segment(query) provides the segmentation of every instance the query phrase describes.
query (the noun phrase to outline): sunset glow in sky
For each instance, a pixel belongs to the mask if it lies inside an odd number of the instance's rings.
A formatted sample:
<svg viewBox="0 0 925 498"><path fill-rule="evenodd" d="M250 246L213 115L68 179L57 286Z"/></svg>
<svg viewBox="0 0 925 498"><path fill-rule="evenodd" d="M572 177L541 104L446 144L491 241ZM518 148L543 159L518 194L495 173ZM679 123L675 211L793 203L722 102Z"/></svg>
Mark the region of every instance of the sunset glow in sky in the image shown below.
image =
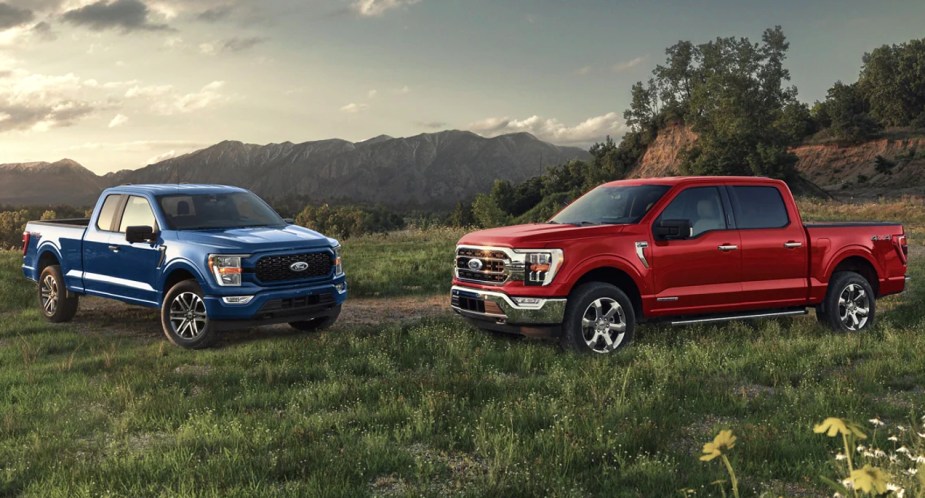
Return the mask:
<svg viewBox="0 0 925 498"><path fill-rule="evenodd" d="M758 41L764 28L780 24L791 43L787 64L802 101L820 100L835 80L855 82L865 50L925 36L925 1L688 1L364 0L0 0L0 163L74 159L98 173L137 167L229 139L258 144L340 138L359 141L381 134L405 136L448 129L468 129L487 136L522 130L557 144L585 146L608 135L619 137L625 130L621 113L628 105L630 84L648 78L654 65L663 61L665 48L683 38L699 43L720 36L746 36Z"/></svg>

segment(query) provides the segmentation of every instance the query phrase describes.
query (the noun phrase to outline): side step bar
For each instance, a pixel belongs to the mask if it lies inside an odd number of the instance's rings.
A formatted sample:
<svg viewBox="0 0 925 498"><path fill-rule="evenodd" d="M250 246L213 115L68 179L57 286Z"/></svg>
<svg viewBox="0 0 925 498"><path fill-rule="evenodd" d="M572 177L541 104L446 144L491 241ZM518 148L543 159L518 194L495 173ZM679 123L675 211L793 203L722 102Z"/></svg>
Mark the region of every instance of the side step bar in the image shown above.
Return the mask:
<svg viewBox="0 0 925 498"><path fill-rule="evenodd" d="M669 321L672 326L688 325L702 323L709 323L748 319L769 318L776 317L804 315L808 313L808 309L800 309L780 311L770 311L754 313L748 313L708 317L677 320Z"/></svg>

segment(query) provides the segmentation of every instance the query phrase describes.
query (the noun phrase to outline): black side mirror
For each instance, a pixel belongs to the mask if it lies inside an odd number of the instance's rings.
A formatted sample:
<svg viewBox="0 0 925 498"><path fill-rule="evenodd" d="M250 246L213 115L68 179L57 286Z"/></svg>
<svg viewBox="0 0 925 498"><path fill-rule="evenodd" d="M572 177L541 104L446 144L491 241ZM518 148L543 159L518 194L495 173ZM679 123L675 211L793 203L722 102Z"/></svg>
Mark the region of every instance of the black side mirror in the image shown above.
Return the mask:
<svg viewBox="0 0 925 498"><path fill-rule="evenodd" d="M153 242L155 239L155 235L153 227L149 226L130 226L126 228L125 238L128 243Z"/></svg>
<svg viewBox="0 0 925 498"><path fill-rule="evenodd" d="M654 234L657 239L664 240L677 240L690 239L692 232L692 226L689 219L673 219L671 220L662 220L658 222L654 228Z"/></svg>

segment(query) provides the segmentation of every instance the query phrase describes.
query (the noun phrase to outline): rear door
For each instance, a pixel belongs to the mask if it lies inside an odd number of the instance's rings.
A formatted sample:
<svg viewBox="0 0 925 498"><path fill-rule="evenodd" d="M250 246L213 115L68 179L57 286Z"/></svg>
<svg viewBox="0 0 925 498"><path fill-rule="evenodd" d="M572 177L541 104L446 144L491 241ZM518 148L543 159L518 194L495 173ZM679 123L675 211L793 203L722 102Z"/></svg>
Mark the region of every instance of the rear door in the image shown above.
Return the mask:
<svg viewBox="0 0 925 498"><path fill-rule="evenodd" d="M117 220L126 196L121 194L109 194L104 201L94 223L89 224L85 232L82 244L83 281L85 290L92 293L107 295L117 294L119 290L118 286L111 280L111 268L115 261L113 257L115 247L111 242L118 228Z"/></svg>
<svg viewBox="0 0 925 498"><path fill-rule="evenodd" d="M731 226L728 214L729 207L721 188L716 186L688 187L675 196L659 215L653 226L657 226L661 220L678 219L690 220L692 227L691 238L683 240L660 240L653 236L652 252L653 256L652 270L656 300L653 310L659 314L691 314L721 311L739 300L741 272L741 257L738 249L740 244L738 232Z"/></svg>
<svg viewBox="0 0 925 498"><path fill-rule="evenodd" d="M794 213L790 213L784 200L784 193L778 187L770 185L733 185L726 187L733 205L735 220L741 239L742 269L742 302L757 308L787 307L805 305L808 297L808 244L804 227Z"/></svg>

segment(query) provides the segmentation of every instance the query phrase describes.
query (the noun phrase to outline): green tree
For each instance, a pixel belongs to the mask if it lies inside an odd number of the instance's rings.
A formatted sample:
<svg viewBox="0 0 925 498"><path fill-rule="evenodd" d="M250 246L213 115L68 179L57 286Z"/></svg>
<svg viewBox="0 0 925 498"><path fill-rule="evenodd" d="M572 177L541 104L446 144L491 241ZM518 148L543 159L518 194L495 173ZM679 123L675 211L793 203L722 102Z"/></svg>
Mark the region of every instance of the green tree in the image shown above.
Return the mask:
<svg viewBox="0 0 925 498"><path fill-rule="evenodd" d="M452 226L461 227L466 227L474 225L475 221L472 211L472 205L468 203L458 202L455 207L450 216L450 220L449 221Z"/></svg>
<svg viewBox="0 0 925 498"><path fill-rule="evenodd" d="M475 199L472 206L472 211L475 221L478 226L487 228L505 225L510 223L511 217L498 206L490 195L482 194L478 194Z"/></svg>
<svg viewBox="0 0 925 498"><path fill-rule="evenodd" d="M869 137L879 129L878 123L868 114L868 105L858 88L857 84L848 85L838 81L828 91L826 101L818 105L816 110L817 118L828 125L828 131L831 136L837 139L848 142L856 142Z"/></svg>
<svg viewBox="0 0 925 498"><path fill-rule="evenodd" d="M865 54L858 82L858 90L869 105L870 115L884 126L925 126L925 38L891 46L885 45Z"/></svg>

